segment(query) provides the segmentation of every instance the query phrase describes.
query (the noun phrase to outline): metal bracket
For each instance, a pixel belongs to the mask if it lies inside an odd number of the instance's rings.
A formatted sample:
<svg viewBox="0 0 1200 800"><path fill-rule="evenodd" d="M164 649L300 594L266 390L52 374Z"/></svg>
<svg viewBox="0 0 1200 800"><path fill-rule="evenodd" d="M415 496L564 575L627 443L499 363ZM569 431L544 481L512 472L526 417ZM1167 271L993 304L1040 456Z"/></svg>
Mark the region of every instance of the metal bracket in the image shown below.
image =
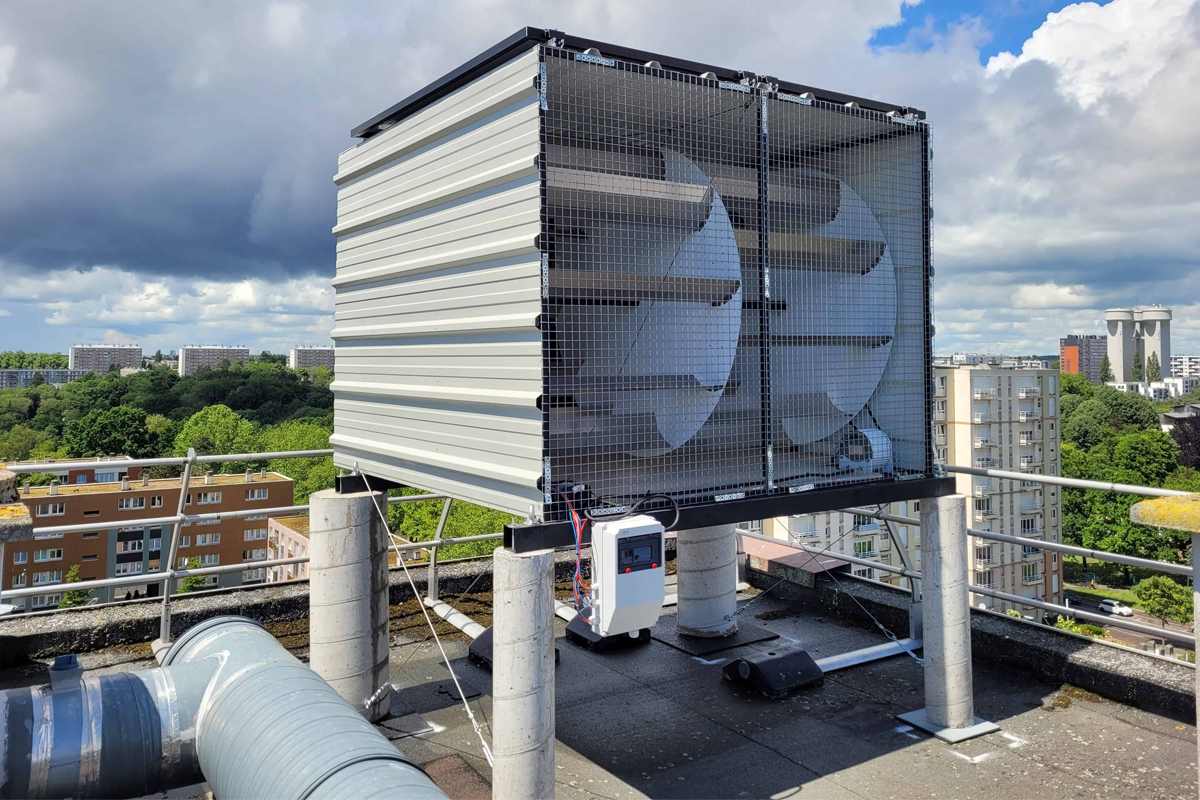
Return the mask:
<svg viewBox="0 0 1200 800"><path fill-rule="evenodd" d="M367 477L361 474L351 474L335 477L335 491L339 494L349 494L373 491L388 491L392 489L406 488L404 484L400 484L386 479L373 476Z"/></svg>

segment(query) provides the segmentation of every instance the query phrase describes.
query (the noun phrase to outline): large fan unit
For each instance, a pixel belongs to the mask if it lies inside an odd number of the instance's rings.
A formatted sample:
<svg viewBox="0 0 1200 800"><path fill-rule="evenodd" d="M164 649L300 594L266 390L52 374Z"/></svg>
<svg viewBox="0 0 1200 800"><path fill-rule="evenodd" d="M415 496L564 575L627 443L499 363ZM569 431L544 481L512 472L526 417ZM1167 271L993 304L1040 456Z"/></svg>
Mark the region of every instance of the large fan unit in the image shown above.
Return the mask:
<svg viewBox="0 0 1200 800"><path fill-rule="evenodd" d="M746 519L846 501L832 490L858 486L857 503L934 494L930 434L930 214L928 200L928 129L921 112L528 28L355 130L362 140L339 159L336 298L335 463L386 483L417 486L549 523L567 519L569 508L599 516L654 498L685 511L734 503Z"/></svg>

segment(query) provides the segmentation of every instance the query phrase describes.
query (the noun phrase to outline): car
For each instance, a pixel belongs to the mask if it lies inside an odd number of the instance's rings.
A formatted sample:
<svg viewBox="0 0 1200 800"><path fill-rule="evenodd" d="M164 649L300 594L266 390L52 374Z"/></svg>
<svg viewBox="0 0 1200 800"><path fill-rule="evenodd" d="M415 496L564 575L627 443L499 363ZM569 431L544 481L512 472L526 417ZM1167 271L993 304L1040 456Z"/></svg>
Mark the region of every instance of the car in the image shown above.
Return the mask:
<svg viewBox="0 0 1200 800"><path fill-rule="evenodd" d="M1103 613L1107 613L1129 617L1133 615L1133 611L1129 606L1112 599L1103 599L1099 605L1099 610Z"/></svg>
<svg viewBox="0 0 1200 800"><path fill-rule="evenodd" d="M1082 603L1082 599L1080 596L1070 592L1064 592L1064 600L1067 605L1078 605Z"/></svg>

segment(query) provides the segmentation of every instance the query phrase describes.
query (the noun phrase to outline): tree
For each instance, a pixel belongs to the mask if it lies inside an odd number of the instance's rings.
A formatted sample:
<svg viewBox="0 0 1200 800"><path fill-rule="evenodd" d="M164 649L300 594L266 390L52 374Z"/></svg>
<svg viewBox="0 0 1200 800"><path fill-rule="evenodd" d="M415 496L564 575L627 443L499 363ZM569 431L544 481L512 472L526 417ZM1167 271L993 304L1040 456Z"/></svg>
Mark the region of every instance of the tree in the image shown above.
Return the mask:
<svg viewBox="0 0 1200 800"><path fill-rule="evenodd" d="M1194 468L1186 466L1182 466L1169 475L1163 483L1164 488L1196 493L1200 493L1200 471Z"/></svg>
<svg viewBox="0 0 1200 800"><path fill-rule="evenodd" d="M1077 395L1085 399L1092 397L1095 391L1095 386L1087 380L1086 376L1080 373L1060 373L1060 394L1064 397L1072 395Z"/></svg>
<svg viewBox="0 0 1200 800"><path fill-rule="evenodd" d="M1113 469L1131 472L1137 476L1137 480L1124 480L1120 482L1153 486L1158 487L1178 466L1179 448L1173 440L1160 430L1147 430L1124 434L1117 441L1112 451L1111 464Z"/></svg>
<svg viewBox="0 0 1200 800"><path fill-rule="evenodd" d="M1062 437L1065 442L1069 442L1084 450L1089 450L1099 444L1106 436L1111 435L1111 429L1108 423L1111 413L1108 407L1100 399L1090 399L1082 402L1073 410L1068 421L1062 426Z"/></svg>
<svg viewBox="0 0 1200 800"><path fill-rule="evenodd" d="M75 607L83 605L89 601L90 597L90 590L66 590L62 594L58 607L62 609ZM64 583L75 583L81 581L79 565L72 565L68 571L64 579Z"/></svg>
<svg viewBox="0 0 1200 800"><path fill-rule="evenodd" d="M1132 589L1143 609L1149 614L1159 619L1165 629L1168 618L1184 624L1192 620L1193 604L1192 591L1164 575L1157 575L1142 580Z"/></svg>
<svg viewBox="0 0 1200 800"><path fill-rule="evenodd" d="M1136 382L1143 381L1143 362L1141 349L1138 346L1135 350L1130 372L1130 380Z"/></svg>
<svg viewBox="0 0 1200 800"><path fill-rule="evenodd" d="M191 416L183 425L174 442L174 455L185 456L189 448L194 448L198 455L209 455L254 452L258 444L258 430L256 426L224 405L213 405ZM228 462L214 467L219 471L242 471L249 467L245 464Z"/></svg>
<svg viewBox="0 0 1200 800"><path fill-rule="evenodd" d="M45 384L45 380L44 377L40 371L35 371L31 379L30 384L31 387L36 387Z"/></svg>
<svg viewBox="0 0 1200 800"><path fill-rule="evenodd" d="M294 503L299 504L308 503L309 495L313 492L333 486L334 471L331 456L316 458L277 459L268 463L267 468L293 478L295 485ZM260 445L267 452L328 449L331 430L315 424L296 421L290 421L264 429L260 438Z"/></svg>
<svg viewBox="0 0 1200 800"><path fill-rule="evenodd" d="M163 355L161 349L155 351L154 358L154 363L161 363L163 359Z"/></svg>
<svg viewBox="0 0 1200 800"><path fill-rule="evenodd" d="M1105 355L1102 361L1100 371L1100 383L1102 384L1113 381L1115 380L1110 361L1107 355Z"/></svg>
<svg viewBox="0 0 1200 800"><path fill-rule="evenodd" d="M1146 380L1152 382L1162 380L1161 369L1161 365L1157 353L1152 353L1147 361L1146 368Z"/></svg>
<svg viewBox="0 0 1200 800"><path fill-rule="evenodd" d="M1171 436L1178 445L1180 450L1179 463L1182 466L1200 470L1200 415L1194 415L1177 421L1171 432Z"/></svg>
<svg viewBox="0 0 1200 800"><path fill-rule="evenodd" d="M1092 398L1103 403L1109 411L1108 424L1114 431L1120 431L1129 426L1149 430L1161 430L1158 416L1151 402L1141 394L1121 392L1111 387L1097 387Z"/></svg>
<svg viewBox="0 0 1200 800"><path fill-rule="evenodd" d="M157 440L146 427L146 412L126 405L114 408L92 411L82 418L68 422L62 441L73 457L85 457L123 454L136 458L155 457L159 451Z"/></svg>
<svg viewBox="0 0 1200 800"><path fill-rule="evenodd" d="M50 437L45 433L23 425L14 425L8 433L0 436L0 462L17 461L29 459L34 450Z"/></svg>
<svg viewBox="0 0 1200 800"><path fill-rule="evenodd" d="M200 575L190 575L183 578L180 582L179 593L188 593L201 590L205 587L205 577ZM192 557L187 562L186 569L191 570L195 570L201 568L201 563L198 557Z"/></svg>

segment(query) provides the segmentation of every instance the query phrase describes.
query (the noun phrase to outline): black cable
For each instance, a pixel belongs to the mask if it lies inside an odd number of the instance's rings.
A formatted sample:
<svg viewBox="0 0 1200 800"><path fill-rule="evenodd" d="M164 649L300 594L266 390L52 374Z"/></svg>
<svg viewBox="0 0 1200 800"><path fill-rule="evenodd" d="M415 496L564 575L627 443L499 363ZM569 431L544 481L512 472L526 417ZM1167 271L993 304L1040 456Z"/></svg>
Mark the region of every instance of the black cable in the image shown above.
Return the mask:
<svg viewBox="0 0 1200 800"><path fill-rule="evenodd" d="M675 498L663 493L650 493L638 500L626 511L620 514L592 516L592 509L585 509L584 514L590 521L605 521L625 519L638 513L642 506L646 503L657 498L665 499L674 510L674 518L671 524L665 526L665 530L671 530L678 525L680 518L680 507Z"/></svg>

